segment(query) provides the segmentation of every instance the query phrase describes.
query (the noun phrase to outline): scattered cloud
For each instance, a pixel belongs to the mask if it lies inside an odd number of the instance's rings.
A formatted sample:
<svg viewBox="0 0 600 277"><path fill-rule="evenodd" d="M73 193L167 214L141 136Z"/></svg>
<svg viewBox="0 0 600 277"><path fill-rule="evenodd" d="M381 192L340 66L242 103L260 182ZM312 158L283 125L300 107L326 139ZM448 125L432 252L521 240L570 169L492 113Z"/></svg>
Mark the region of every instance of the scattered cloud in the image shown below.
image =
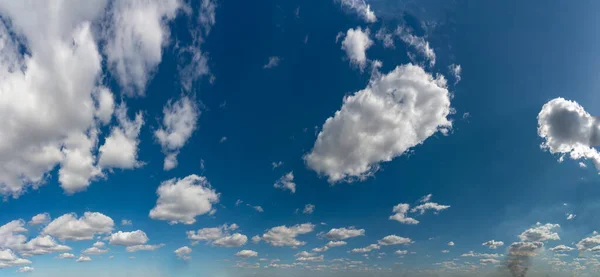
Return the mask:
<svg viewBox="0 0 600 277"><path fill-rule="evenodd" d="M269 57L268 63L263 66L264 69L268 69L273 68L279 66L280 60L281 62L281 58L276 56L273 56Z"/></svg>
<svg viewBox="0 0 600 277"><path fill-rule="evenodd" d="M357 229L354 227L344 227L342 228L334 228L327 232L324 236L326 238L330 240L337 240L337 241L355 237L364 236L365 234L365 230L363 229Z"/></svg>
<svg viewBox="0 0 600 277"><path fill-rule="evenodd" d="M377 21L377 18L375 14L371 9L370 5L365 2L365 0L334 0L339 2L342 7L350 10L358 15L363 20L368 23L372 23Z"/></svg>
<svg viewBox="0 0 600 277"><path fill-rule="evenodd" d="M75 255L70 253L62 253L58 255L58 258L63 259L74 259L75 257Z"/></svg>
<svg viewBox="0 0 600 277"><path fill-rule="evenodd" d="M384 47L387 48L395 48L395 42L394 44L393 34L388 32L386 28L384 27L383 27L379 29L375 35L375 38L383 43Z"/></svg>
<svg viewBox="0 0 600 277"><path fill-rule="evenodd" d="M142 112L137 113L134 120L130 120L127 115L127 108L124 104L120 104L115 112L115 115L119 124L118 126L113 126L109 135L106 139L104 144L99 149L99 158L98 165L104 168L112 168L131 169L142 166L144 164L137 160L138 146L140 142L139 135L141 128L144 123Z"/></svg>
<svg viewBox="0 0 600 277"><path fill-rule="evenodd" d="M312 214L314 212L315 206L316 205L310 204L306 204L303 210L303 214Z"/></svg>
<svg viewBox="0 0 600 277"><path fill-rule="evenodd" d="M124 226L130 226L132 225L132 221L131 220L123 219L121 221L121 225Z"/></svg>
<svg viewBox="0 0 600 277"><path fill-rule="evenodd" d="M258 255L259 254L255 251L251 250L241 250L235 254L235 256L243 258L257 257Z"/></svg>
<svg viewBox="0 0 600 277"><path fill-rule="evenodd" d="M272 168L275 169L283 165L283 162L281 161L277 161L279 162L272 162Z"/></svg>
<svg viewBox="0 0 600 277"><path fill-rule="evenodd" d="M454 83L455 85L461 81L462 68L461 65L453 64L448 67L450 73L454 78L455 82Z"/></svg>
<svg viewBox="0 0 600 277"><path fill-rule="evenodd" d="M34 225L41 225L50 222L50 215L47 213L43 213L33 216L32 218L29 222L28 224L33 226Z"/></svg>
<svg viewBox="0 0 600 277"><path fill-rule="evenodd" d="M366 51L373 45L373 41L369 38L370 32L368 28L363 31L360 26L355 29L351 28L347 30L345 38L343 39L341 49L345 51L348 58L351 64L358 67L362 70L365 68L367 60Z"/></svg>
<svg viewBox="0 0 600 277"><path fill-rule="evenodd" d="M447 245L450 246L455 246L455 243L452 241L450 241L450 243L449 241Z"/></svg>
<svg viewBox="0 0 600 277"><path fill-rule="evenodd" d="M500 241L491 240L486 242L485 242L481 245L489 247L491 249L496 249L504 245L504 242Z"/></svg>
<svg viewBox="0 0 600 277"><path fill-rule="evenodd" d="M188 255L192 252L192 249L186 246L182 247L181 247L174 251L174 252L179 259L185 260L189 260L192 258Z"/></svg>
<svg viewBox="0 0 600 277"><path fill-rule="evenodd" d="M567 220L571 220L575 218L577 216L574 214L570 213L568 214L567 215Z"/></svg>
<svg viewBox="0 0 600 277"><path fill-rule="evenodd" d="M172 179L162 182L157 190L158 198L156 205L150 212L149 216L154 219L163 220L167 220L172 224L182 223L185 224L192 224L196 221L194 217L212 212L213 208L212 205L219 202L220 194L215 191L205 177L193 174L181 179Z"/></svg>
<svg viewBox="0 0 600 277"><path fill-rule="evenodd" d="M429 66L432 67L436 64L436 55L434 51L430 46L429 42L425 38L416 36L411 33L410 29L406 28L402 26L400 26L396 29L395 33L404 43L413 48L429 62Z"/></svg>
<svg viewBox="0 0 600 277"><path fill-rule="evenodd" d="M393 207L393 212L396 213L392 215L388 218L391 220L395 220L401 223L408 224L417 224L420 222L419 221L413 218L408 217L407 214L410 208L410 205L401 203Z"/></svg>
<svg viewBox="0 0 600 277"><path fill-rule="evenodd" d="M73 213L63 215L55 219L51 222L43 229L42 234L46 234L54 236L61 240L72 240L76 241L87 240L92 240L96 234L106 234L111 232L115 222L109 217L103 214L96 212L85 212L83 216L79 218Z"/></svg>
<svg viewBox="0 0 600 277"><path fill-rule="evenodd" d="M228 247L238 247L246 244L248 240L247 236L243 235L239 233L230 234L230 231L233 231L239 228L236 223L229 225L225 224L221 226L210 228L204 228L197 231L190 231L186 232L187 238L193 241L192 245L200 241L205 241L210 243L215 246Z"/></svg>
<svg viewBox="0 0 600 277"><path fill-rule="evenodd" d="M315 226L310 223L305 223L288 227L283 225L271 228L266 233L262 235L262 240L274 246L289 246L294 247L301 246L306 244L306 242L297 240L297 236L309 233L313 231Z"/></svg>
<svg viewBox="0 0 600 277"><path fill-rule="evenodd" d="M549 249L553 252L569 252L577 249L564 245L559 245L557 246Z"/></svg>
<svg viewBox="0 0 600 277"><path fill-rule="evenodd" d="M125 246L129 246L140 245L144 244L149 240L145 232L139 230L129 232L125 232L119 231L110 235L109 240L109 244L114 245Z"/></svg>
<svg viewBox="0 0 600 277"><path fill-rule="evenodd" d="M76 259L76 262L91 262L92 260L89 256L85 256L81 255L80 257Z"/></svg>
<svg viewBox="0 0 600 277"><path fill-rule="evenodd" d="M526 230L519 235L520 241L537 241L556 240L560 240L558 233L554 232L554 230L560 228L560 224L549 224L541 225L539 222L536 226Z"/></svg>
<svg viewBox="0 0 600 277"><path fill-rule="evenodd" d="M439 131L446 135L453 124L446 118L450 113L450 94L446 87L446 80L440 75L435 78L418 66L408 64L397 67L387 74L374 76L366 88L344 98L342 107L334 116L327 119L310 153L304 156L307 166L320 174L326 175L330 184L343 180L350 181L356 179L362 180L374 174L379 168L381 162L385 162L403 154L413 147L423 143L426 139Z"/></svg>
<svg viewBox="0 0 600 277"><path fill-rule="evenodd" d="M281 177L280 179L275 182L274 187L277 188L284 190L290 190L291 193L295 193L296 189L296 185L294 182L294 176L293 171L290 171L290 172Z"/></svg>
<svg viewBox="0 0 600 277"><path fill-rule="evenodd" d="M389 235L385 237L378 241L378 244L383 246L396 245L408 245L414 242L409 238L401 237L394 235Z"/></svg>
<svg viewBox="0 0 600 277"><path fill-rule="evenodd" d="M351 250L350 252L353 253L363 253L370 252L373 250L381 249L379 248L381 247L377 244L372 244L368 246L363 248L356 248Z"/></svg>
<svg viewBox="0 0 600 277"><path fill-rule="evenodd" d="M18 273L20 273L33 272L34 270L34 268L33 267L25 266L26 267L22 267L17 270Z"/></svg>

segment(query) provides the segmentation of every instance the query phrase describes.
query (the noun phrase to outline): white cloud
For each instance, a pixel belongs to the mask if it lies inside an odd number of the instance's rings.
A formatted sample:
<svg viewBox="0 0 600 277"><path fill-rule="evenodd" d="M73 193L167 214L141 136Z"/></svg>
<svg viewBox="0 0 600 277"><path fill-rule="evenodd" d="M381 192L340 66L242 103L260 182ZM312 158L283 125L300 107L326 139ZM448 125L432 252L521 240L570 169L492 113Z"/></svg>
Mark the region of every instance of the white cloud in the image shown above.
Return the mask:
<svg viewBox="0 0 600 277"><path fill-rule="evenodd" d="M504 242L500 241L491 240L486 242L485 241L482 245L482 246L486 246L490 248L491 249L496 249L504 245Z"/></svg>
<svg viewBox="0 0 600 277"><path fill-rule="evenodd" d="M356 248L351 250L350 252L353 253L363 253L370 252L373 250L381 249L379 248L381 247L377 244L372 244L368 246L363 248Z"/></svg>
<svg viewBox="0 0 600 277"><path fill-rule="evenodd" d="M315 206L316 205L310 204L306 204L303 210L303 213L306 214L312 214L314 212Z"/></svg>
<svg viewBox="0 0 600 277"><path fill-rule="evenodd" d="M549 224L541 225L539 222L536 226L526 230L519 235L520 241L537 241L556 240L560 240L558 233L554 232L554 230L560 228L560 224Z"/></svg>
<svg viewBox="0 0 600 277"><path fill-rule="evenodd" d="M472 251L468 251L470 252L461 255L461 257L472 257L491 258L498 258L503 256L503 254L491 253L476 253Z"/></svg>
<svg viewBox="0 0 600 277"><path fill-rule="evenodd" d="M343 7L351 10L359 15L364 21L368 23L372 23L377 21L377 18L375 14L371 9L369 5L364 1L366 0L336 0L339 1L342 6Z"/></svg>
<svg viewBox="0 0 600 277"><path fill-rule="evenodd" d="M395 48L395 44L393 38L393 34L387 32L387 29L384 27L380 28L375 35L375 38L378 40L382 41L385 48Z"/></svg>
<svg viewBox="0 0 600 277"><path fill-rule="evenodd" d="M512 257L535 256L537 255L537 251L543 247L544 247L544 243L540 241L535 241L533 242L516 242L512 243L509 247L509 256Z"/></svg>
<svg viewBox="0 0 600 277"><path fill-rule="evenodd" d="M180 223L189 224L194 224L196 216L208 213L213 209L212 204L218 203L220 195L212 188L205 177L199 176L193 174L181 179L172 179L162 182L157 190L158 198L156 206L150 211L149 216L154 219L167 220L172 224Z"/></svg>
<svg viewBox="0 0 600 277"><path fill-rule="evenodd" d="M269 59L268 63L263 66L264 69L268 69L273 68L278 66L281 60L280 57L274 56L270 56Z"/></svg>
<svg viewBox="0 0 600 277"><path fill-rule="evenodd" d="M289 227L285 226L280 226L274 227L270 229L262 236L262 240L274 246L279 246L277 247L285 246L298 247L307 243L296 239L297 236L309 233L313 231L315 226L310 223L303 223L305 224L300 224Z"/></svg>
<svg viewBox="0 0 600 277"><path fill-rule="evenodd" d="M248 240L247 236L244 235L239 233L234 234L222 237L214 241L212 244L216 246L227 247L238 247L242 246L246 244Z"/></svg>
<svg viewBox="0 0 600 277"><path fill-rule="evenodd" d="M480 259L480 263L483 264L497 264L501 262L500 260L494 259Z"/></svg>
<svg viewBox="0 0 600 277"><path fill-rule="evenodd" d="M600 235L594 234L596 235L590 236L592 237L587 237L579 241L576 245L578 250L581 251L591 250L593 248L599 245L600 245Z"/></svg>
<svg viewBox="0 0 600 277"><path fill-rule="evenodd" d="M425 211L430 210L434 210L434 214L439 212L447 209L451 207L447 205L441 205L437 203L432 202L428 202L417 206L411 209L411 212L419 212L421 215L425 213Z"/></svg>
<svg viewBox="0 0 600 277"><path fill-rule="evenodd" d="M566 156L574 160L585 159L590 159L598 170L600 170L600 153L594 147L600 144L600 124L595 117L586 112L583 107L576 102L563 99L564 98L556 98L545 103L538 115L538 135L545 141L541 144L541 148L548 151L553 154L561 154L560 162Z"/></svg>
<svg viewBox="0 0 600 277"><path fill-rule="evenodd" d="M401 255L405 255L409 253L408 252L407 250L399 250L395 251L395 254Z"/></svg>
<svg viewBox="0 0 600 277"><path fill-rule="evenodd" d="M177 255L177 257L180 259L185 260L189 260L191 257L189 255L192 251L192 249L186 246L179 248L173 252Z"/></svg>
<svg viewBox="0 0 600 277"><path fill-rule="evenodd" d="M424 39L426 38L416 36L410 32L410 30L401 26L396 29L396 35L400 37L401 40L409 46L414 48L419 54L426 58L427 61L429 61L429 66L432 67L435 65L436 59L436 55L434 51L430 46L429 42Z"/></svg>
<svg viewBox="0 0 600 277"><path fill-rule="evenodd" d="M104 144L99 149L99 158L98 165L104 168L111 168L132 169L143 165L137 159L139 140L139 133L144 122L142 113L138 112L135 116L134 120L129 120L127 113L127 108L123 102L115 111L115 115L119 124L118 126L113 126L110 134L106 139Z"/></svg>
<svg viewBox="0 0 600 277"><path fill-rule="evenodd" d="M265 211L264 210L261 206L252 206L252 208L261 213Z"/></svg>
<svg viewBox="0 0 600 277"><path fill-rule="evenodd" d="M329 231L324 235L327 239L332 240L344 240L346 239L365 235L365 230L363 229L357 229L354 227L350 227L346 228L344 227L342 228L334 228Z"/></svg>
<svg viewBox="0 0 600 277"><path fill-rule="evenodd" d="M124 226L130 226L132 225L132 221L131 220L123 219L122 218L121 225Z"/></svg>
<svg viewBox="0 0 600 277"><path fill-rule="evenodd" d="M93 247L85 249L82 253L88 255L99 255L104 254L108 252L108 249L105 249L96 247Z"/></svg>
<svg viewBox="0 0 600 277"><path fill-rule="evenodd" d="M176 102L169 101L163 109L163 118L161 128L155 131L154 134L156 138L161 145L162 149L166 156L163 166L164 170L170 170L177 166L177 156L180 150L186 143L196 128L197 120L200 115L200 112L194 100L188 97L184 96Z"/></svg>
<svg viewBox="0 0 600 277"><path fill-rule="evenodd" d="M20 273L33 272L34 270L34 268L33 267L25 266L26 267L22 267L17 270L18 273Z"/></svg>
<svg viewBox="0 0 600 277"><path fill-rule="evenodd" d="M92 260L89 256L85 256L81 255L77 260L76 258L76 262L91 262Z"/></svg>
<svg viewBox="0 0 600 277"><path fill-rule="evenodd" d="M343 246L347 244L347 242L343 241L329 241L326 245L326 246L331 248L332 247L336 247Z"/></svg>
<svg viewBox="0 0 600 277"><path fill-rule="evenodd" d="M76 256L71 253L62 253L58 255L58 258L63 259L71 259L76 258L74 257Z"/></svg>
<svg viewBox="0 0 600 277"><path fill-rule="evenodd" d="M33 216L32 218L29 222L28 224L31 225L39 225L47 223L50 221L50 215L47 213L43 213Z"/></svg>
<svg viewBox="0 0 600 277"><path fill-rule="evenodd" d="M96 234L106 234L111 232L115 222L109 217L97 212L86 212L79 219L75 213L65 214L55 219L51 222L43 229L42 233L51 235L63 240L73 240L77 241L84 240L92 240Z"/></svg>
<svg viewBox="0 0 600 277"><path fill-rule="evenodd" d="M18 197L29 187L37 188L47 180L50 172L60 163L59 181L68 194L83 190L88 186L90 181L101 175L101 171L95 164L96 158L92 151L96 146L98 125L108 122L111 112L110 99L112 95L107 89L97 86L102 73L102 58L98 50L91 26L93 21L99 18L108 1L97 1L90 3L47 1L40 3L18 1L0 3L0 14L11 25L0 24L0 78L3 82L0 86L0 118L11 118L0 122L0 131L3 135L0 145L0 194ZM28 50L22 52L21 45Z"/></svg>
<svg viewBox="0 0 600 277"><path fill-rule="evenodd" d="M363 179L374 174L379 168L379 163L389 161L423 142L438 131L446 134L453 124L446 118L450 113L450 94L446 87L446 82L442 75L435 78L418 66L408 64L397 67L386 75L375 74L368 86L364 89L344 98L342 108L326 120L311 152L304 157L309 168L327 176L330 184L342 180Z"/></svg>
<svg viewBox="0 0 600 277"><path fill-rule="evenodd" d="M281 177L280 179L275 182L274 187L279 189L286 190L286 189L291 191L291 193L295 193L296 189L296 185L294 182L294 178L293 171L290 171L290 172Z"/></svg>
<svg viewBox="0 0 600 277"><path fill-rule="evenodd" d="M433 195L432 194L428 194L424 196L419 199L418 202L422 203L426 203L430 201Z"/></svg>
<svg viewBox="0 0 600 277"><path fill-rule="evenodd" d="M112 8L109 12L111 23L107 33L107 44L104 49L109 67L116 77L125 92L131 95L144 95L147 82L160 62L163 54L163 47L169 43L170 32L167 25L170 20L174 19L180 6L180 1L174 0L159 0L143 1L117 0L112 3Z"/></svg>
<svg viewBox="0 0 600 277"><path fill-rule="evenodd" d="M322 255L318 256L314 256L304 257L299 257L295 260L302 262L323 262L324 260L324 256Z"/></svg>
<svg viewBox="0 0 600 277"><path fill-rule="evenodd" d="M51 236L47 235L40 235L25 243L17 245L12 246L12 249L18 251L21 255L26 256L41 255L48 254L56 252L64 252L72 250L69 246L63 245L58 244Z"/></svg>
<svg viewBox="0 0 600 277"><path fill-rule="evenodd" d="M256 244L257 243L259 243L262 239L260 236L256 235L252 237L251 241Z"/></svg>
<svg viewBox="0 0 600 277"><path fill-rule="evenodd" d="M451 252L448 250L443 250L440 252L445 254Z"/></svg>
<svg viewBox="0 0 600 277"><path fill-rule="evenodd" d="M100 241L95 242L92 246L95 247L104 247L105 245L105 243Z"/></svg>
<svg viewBox="0 0 600 277"><path fill-rule="evenodd" d="M393 212L396 213L392 215L388 218L391 220L395 220L401 223L408 224L417 224L420 222L419 221L413 218L408 217L407 214L410 208L410 205L401 203L393 207Z"/></svg>
<svg viewBox="0 0 600 277"><path fill-rule="evenodd" d="M449 241L451 242L448 242L448 246L455 246L455 243L453 241Z"/></svg>
<svg viewBox="0 0 600 277"><path fill-rule="evenodd" d="M15 266L20 266L24 265L31 264L31 261L21 258L20 258L10 249L3 249L5 250L0 250L0 268L10 267Z"/></svg>
<svg viewBox="0 0 600 277"><path fill-rule="evenodd" d="M393 245L397 245L399 244L404 245L408 245L414 242L409 238L401 237L394 235L389 235L378 241L379 246L380 245L386 246Z"/></svg>
<svg viewBox="0 0 600 277"><path fill-rule="evenodd" d="M567 252L575 250L576 249L565 245L559 245L557 246L549 249L552 251L555 252Z"/></svg>
<svg viewBox="0 0 600 277"><path fill-rule="evenodd" d="M128 246L140 245L144 244L149 240L145 232L139 230L129 232L125 232L119 231L116 233L111 234L109 238L109 242L111 245Z"/></svg>
<svg viewBox="0 0 600 277"><path fill-rule="evenodd" d="M348 29L345 37L342 43L341 49L345 51L348 58L351 64L359 67L361 71L365 68L367 60L366 51L373 45L373 41L369 37L369 29L362 30L360 26L355 29Z"/></svg>
<svg viewBox="0 0 600 277"><path fill-rule="evenodd" d="M235 256L243 258L257 257L258 255L259 254L255 251L251 250L242 250L235 254Z"/></svg>
<svg viewBox="0 0 600 277"><path fill-rule="evenodd" d="M160 248L164 246L166 244L149 245L146 244L142 245L138 245L130 246L126 247L126 251L128 252L147 251L153 251Z"/></svg>
<svg viewBox="0 0 600 277"><path fill-rule="evenodd" d="M569 213L567 216L567 220L571 220L575 218L577 216L574 214Z"/></svg>
<svg viewBox="0 0 600 277"><path fill-rule="evenodd" d="M274 169L283 165L283 162L281 161L277 161L279 162L272 162L272 168Z"/></svg>
<svg viewBox="0 0 600 277"><path fill-rule="evenodd" d="M461 66L456 64L453 64L448 67L451 75L453 76L455 81L454 83L455 85L462 80L461 79L462 68Z"/></svg>

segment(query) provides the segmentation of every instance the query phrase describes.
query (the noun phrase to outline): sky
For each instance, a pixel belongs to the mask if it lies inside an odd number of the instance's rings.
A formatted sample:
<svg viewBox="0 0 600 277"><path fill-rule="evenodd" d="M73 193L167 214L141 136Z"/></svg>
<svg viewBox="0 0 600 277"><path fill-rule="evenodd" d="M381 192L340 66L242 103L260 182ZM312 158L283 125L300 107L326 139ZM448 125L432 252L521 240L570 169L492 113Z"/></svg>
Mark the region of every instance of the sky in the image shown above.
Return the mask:
<svg viewBox="0 0 600 277"><path fill-rule="evenodd" d="M297 0L194 0L0 1L0 272L0 276L104 276L153 277L182 276L245 277L256 276L497 277L596 276L600 270L600 164L599 77L598 2L531 1Z"/></svg>

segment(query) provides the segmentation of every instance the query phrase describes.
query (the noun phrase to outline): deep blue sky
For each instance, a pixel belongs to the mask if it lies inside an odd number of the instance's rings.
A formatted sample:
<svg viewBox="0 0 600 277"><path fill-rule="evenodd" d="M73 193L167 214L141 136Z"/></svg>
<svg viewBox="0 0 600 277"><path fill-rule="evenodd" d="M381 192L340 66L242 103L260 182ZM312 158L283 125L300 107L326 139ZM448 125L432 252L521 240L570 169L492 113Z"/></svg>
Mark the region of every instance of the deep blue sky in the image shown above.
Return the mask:
<svg viewBox="0 0 600 277"><path fill-rule="evenodd" d="M559 224L560 241L548 240L534 259L531 274L551 272L552 247L561 244L577 248L576 243L598 229L600 191L598 173L591 161L582 160L587 168L570 159L558 163L559 156L539 148L544 141L537 133L539 112L547 101L559 97L578 102L591 115L600 114L598 101L600 42L597 35L599 5L594 1L543 1L413 1L367 0L378 20L368 24L357 12L335 0L307 1L216 1L215 22L200 47L208 59L209 74L200 77L189 92L182 89L177 68L188 61L181 59L177 43L191 44L190 29L202 27L195 20L200 1L191 1L192 15L179 10L174 18L163 22L170 33L163 45L160 63L149 71L145 96L127 96L105 56L100 83L110 88L117 103L126 102L130 117L141 110L145 122L139 135L138 160L145 164L135 169L105 169L106 177L94 179L86 190L69 195L60 187L57 166L46 172L47 180L37 189L30 188L16 199L8 195L0 205L0 225L18 219L28 221L36 214L47 212L54 219L68 213L99 212L114 219L113 232L143 230L150 239L149 244L166 244L155 251L128 253L124 247L110 245L108 254L92 256L93 262L81 263L56 258L58 253L29 257L34 276L75 276L88 271L94 276L237 276L397 276L401 273L470 276L500 273L511 243L519 240L518 235L539 223ZM437 55L435 67L420 65L429 73L446 75L450 94L452 128L448 135L437 132L390 162L381 162L379 171L362 181L330 183L306 164L303 156L311 152L325 121L342 107L344 97L366 88L371 78L371 65L362 70L351 64L340 44L349 28L368 28L374 44L366 52L368 61L381 60L383 75L411 61L409 54L422 64L426 59L395 35L395 49L386 48L374 35L384 26L391 32L400 25L426 40ZM198 214L194 224L174 224L150 218L149 211L157 205L157 188L166 180L193 175L205 176L220 196L214 215ZM177 168L163 171L164 154L153 133L161 127L165 103L185 96L197 103L200 113L195 131L179 152ZM362 262L370 271L356 272L352 268L316 271L298 265L288 269L267 267L271 264L290 264L297 262L295 254L325 245L329 241L317 233L350 226L365 230L365 235L347 239L347 245L324 251L325 260L308 265L332 265L337 257ZM235 231L247 236L249 242L239 247L217 247L205 241L193 246L185 232L235 223L241 227ZM314 223L314 230L296 238L307 243L296 248L274 246L264 241L254 245L249 239L279 225L291 226L304 223ZM437 213L411 214L421 222L415 226L388 219L394 206L403 202L416 206L420 197L431 194L433 202L451 207ZM364 255L348 251L373 244L389 234L413 239L413 244L385 246ZM460 257L467 252L501 254L498 264L480 265L480 258ZM274 188L275 181L292 170L297 192ZM71 247L75 257L97 240L72 241L55 239ZM188 261L180 260L173 252L186 245L193 250ZM570 263L579 256L592 258L592 252L575 251L560 259ZM447 67L453 64L461 65L461 81L457 83ZM258 251L258 257L242 259L234 255L243 249ZM489 240L504 241L504 246L491 250L481 244ZM116 122L100 128L100 146ZM34 238L44 227L28 226L27 238ZM13 276L19 267L0 268L0 276ZM263 69L271 56L280 58L278 66ZM568 264L553 274L572 274L573 264ZM461 271L468 261L480 267L472 272ZM4 21L10 22L9 8L1 8L0 15ZM312 214L301 213L307 203L316 206ZM441 264L456 259L460 271ZM590 264L579 274L589 274L599 267ZM399 258L395 250L414 252ZM132 226L121 226L121 219L132 220ZM95 234L102 241L111 233ZM91 23L99 30L102 18ZM263 207L262 213L245 204ZM282 161L282 165L274 169L271 163ZM575 219L567 220L567 214L576 214ZM259 261L260 268L247 268ZM107 46L98 39L100 50ZM337 43L337 33L344 33Z"/></svg>

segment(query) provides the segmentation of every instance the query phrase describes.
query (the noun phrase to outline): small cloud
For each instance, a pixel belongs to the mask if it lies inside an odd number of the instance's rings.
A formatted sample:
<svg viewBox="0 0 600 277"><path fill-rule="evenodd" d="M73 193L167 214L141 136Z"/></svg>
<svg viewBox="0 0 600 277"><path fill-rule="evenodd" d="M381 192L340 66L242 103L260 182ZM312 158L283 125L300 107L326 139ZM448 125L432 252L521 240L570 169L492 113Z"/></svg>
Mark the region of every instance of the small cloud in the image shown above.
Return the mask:
<svg viewBox="0 0 600 277"><path fill-rule="evenodd" d="M455 246L455 243L453 241L449 241L451 242L448 242L448 246Z"/></svg>
<svg viewBox="0 0 600 277"><path fill-rule="evenodd" d="M224 136L220 139L219 143L225 143L223 142L227 141L227 137L225 136Z"/></svg>
<svg viewBox="0 0 600 277"><path fill-rule="evenodd" d="M447 250L442 250L441 253L448 253L451 251Z"/></svg>
<svg viewBox="0 0 600 277"><path fill-rule="evenodd" d="M238 199L235 204L235 206L238 206L244 202L240 199Z"/></svg>
<svg viewBox="0 0 600 277"><path fill-rule="evenodd" d="M574 214L568 214L567 216L567 220L571 220L575 218L577 216Z"/></svg>
<svg viewBox="0 0 600 277"><path fill-rule="evenodd" d="M465 112L464 114L463 112L462 119L467 119L471 117L471 116L469 112Z"/></svg>
<svg viewBox="0 0 600 277"><path fill-rule="evenodd" d="M453 76L455 80L454 84L456 85L457 83L461 81L461 76L462 70L461 66L456 64L453 64L449 66L449 70L450 72Z"/></svg>
<svg viewBox="0 0 600 277"><path fill-rule="evenodd" d="M272 168L275 169L283 165L283 162L281 161L277 161L279 162L272 162Z"/></svg>
<svg viewBox="0 0 600 277"><path fill-rule="evenodd" d="M268 63L263 66L264 70L265 69L273 68L278 66L281 60L282 59L276 56L270 56L269 59Z"/></svg>
<svg viewBox="0 0 600 277"><path fill-rule="evenodd" d="M126 226L130 226L132 225L132 221L131 220L123 219L122 218L121 225Z"/></svg>
<svg viewBox="0 0 600 277"><path fill-rule="evenodd" d="M314 211L315 207L316 206L312 204L308 204L306 205L305 206L303 212L305 214L312 214Z"/></svg>

